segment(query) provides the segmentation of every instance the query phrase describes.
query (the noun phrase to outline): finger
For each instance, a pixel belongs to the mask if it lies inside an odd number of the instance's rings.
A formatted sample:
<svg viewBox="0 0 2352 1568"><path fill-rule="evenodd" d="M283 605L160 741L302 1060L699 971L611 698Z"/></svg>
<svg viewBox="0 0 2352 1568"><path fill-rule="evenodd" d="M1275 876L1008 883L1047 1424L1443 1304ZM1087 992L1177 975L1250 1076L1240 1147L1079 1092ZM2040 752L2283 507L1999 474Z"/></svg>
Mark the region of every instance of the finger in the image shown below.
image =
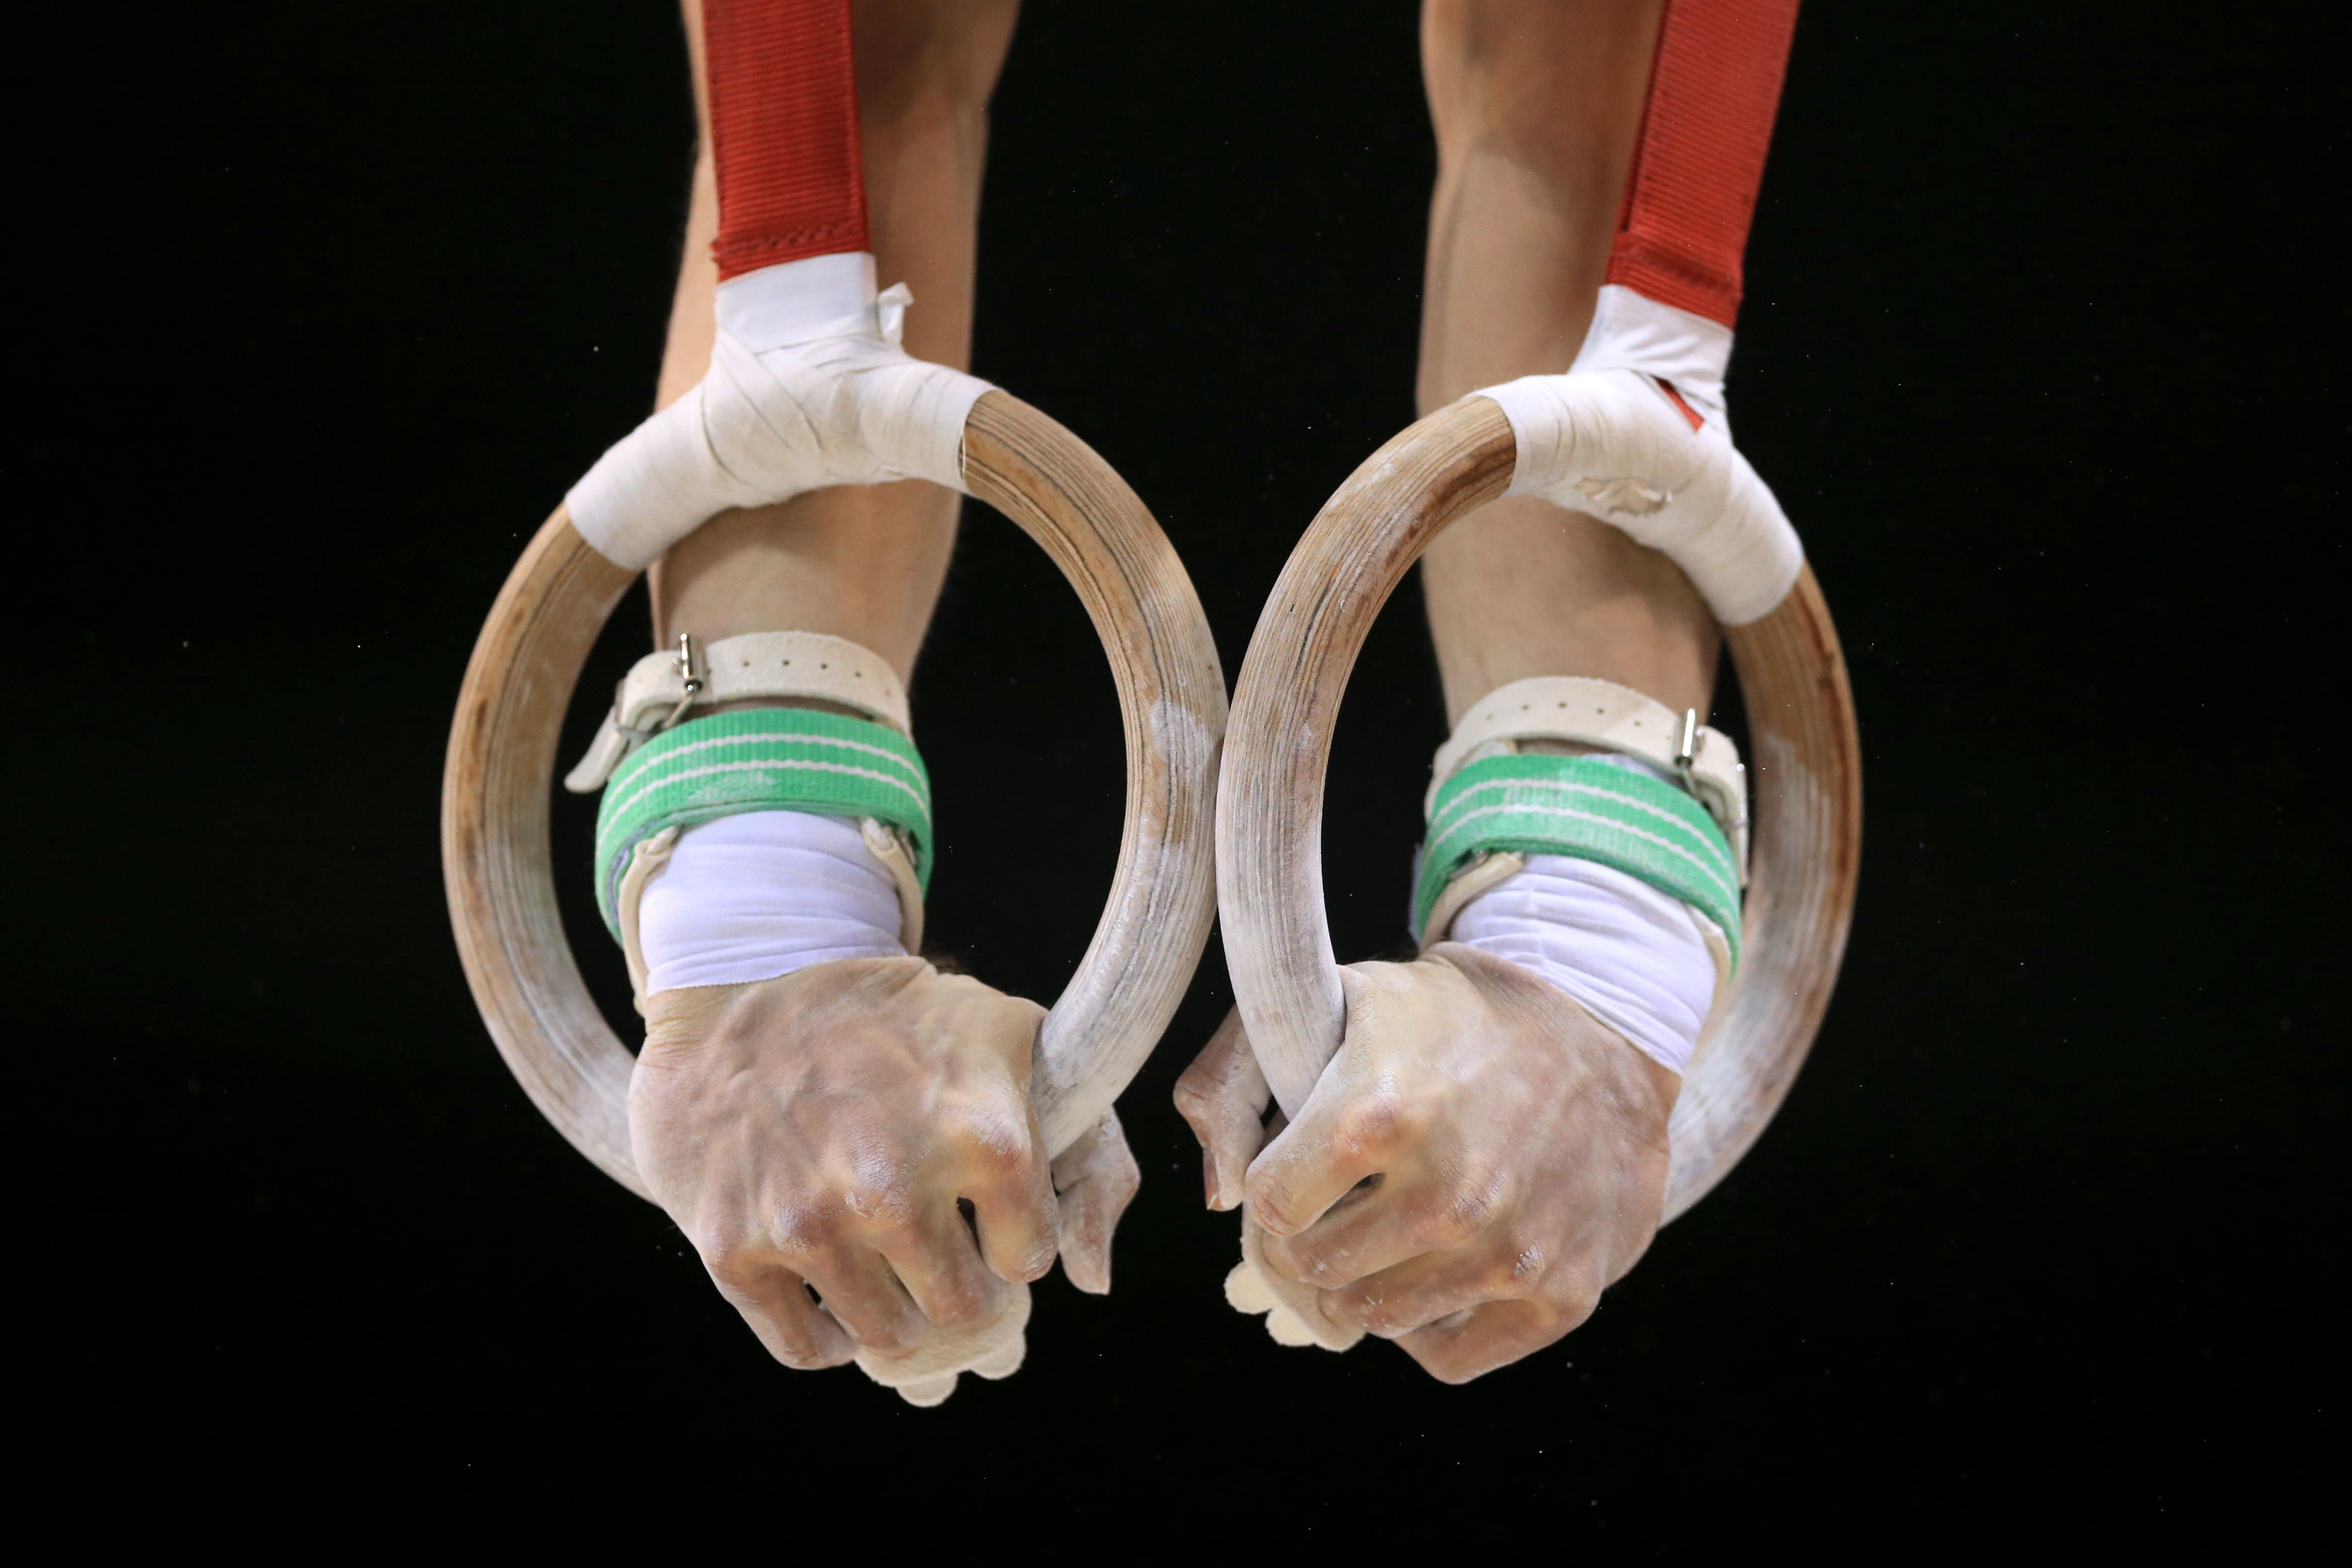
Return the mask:
<svg viewBox="0 0 2352 1568"><path fill-rule="evenodd" d="M967 1118L954 1137L961 1149L958 1194L971 1205L980 1254L988 1268L1003 1280L1032 1282L1050 1270L1056 1250L1056 1205L1042 1133L1032 1106L1024 1095L1019 1122L1011 1114Z"/></svg>
<svg viewBox="0 0 2352 1568"><path fill-rule="evenodd" d="M1381 1337L1396 1339L1484 1302L1536 1295L1541 1285L1542 1258L1534 1248L1516 1254L1507 1243L1491 1234L1465 1247L1423 1254L1340 1288L1323 1291L1318 1300L1328 1317Z"/></svg>
<svg viewBox="0 0 2352 1568"><path fill-rule="evenodd" d="M1488 1302L1459 1317L1450 1317L1402 1337L1396 1342L1427 1371L1444 1383L1460 1384L1525 1357L1559 1340L1591 1316L1589 1307L1580 1314L1565 1313L1548 1300L1516 1300Z"/></svg>
<svg viewBox="0 0 2352 1568"><path fill-rule="evenodd" d="M982 1263L972 1232L957 1205L948 1203L916 1221L877 1238L880 1253L929 1324L943 1330L965 1329L991 1321L1003 1306L1005 1287Z"/></svg>
<svg viewBox="0 0 2352 1568"><path fill-rule="evenodd" d="M1119 1218L1139 1187L1140 1173L1115 1111L1107 1111L1100 1121L1053 1163L1053 1175L1057 1193L1057 1232L1064 1271L1076 1287L1089 1293L1108 1294L1111 1280L1110 1252L1113 1236Z"/></svg>
<svg viewBox="0 0 2352 1568"><path fill-rule="evenodd" d="M1505 1207L1509 1181L1502 1175L1479 1180L1430 1179L1390 1173L1375 1187L1332 1207L1305 1231L1288 1237L1268 1237L1262 1245L1267 1260L1288 1278L1334 1290L1421 1256L1470 1246Z"/></svg>
<svg viewBox="0 0 2352 1568"><path fill-rule="evenodd" d="M1266 1137L1261 1123L1271 1092L1251 1049L1237 1009L1232 1010L1200 1054L1181 1077L1174 1089L1174 1102L1202 1146L1204 1184L1209 1208L1230 1211L1244 1202L1245 1172Z"/></svg>
<svg viewBox="0 0 2352 1568"><path fill-rule="evenodd" d="M801 1371L837 1366L852 1359L856 1347L846 1332L812 1300L803 1280L781 1265L705 1259L706 1267L723 1299L735 1307L768 1352L782 1364Z"/></svg>
<svg viewBox="0 0 2352 1568"><path fill-rule="evenodd" d="M794 1260L794 1268L820 1295L823 1307L859 1345L877 1350L898 1349L921 1337L925 1318L892 1268L878 1253L846 1244Z"/></svg>
<svg viewBox="0 0 2352 1568"><path fill-rule="evenodd" d="M1357 1088L1328 1070L1304 1106L1299 1119L1273 1139L1250 1164L1245 1180L1246 1200L1254 1215L1271 1236L1289 1236L1305 1230L1367 1178L1381 1173L1418 1139L1417 1121L1394 1086L1384 1079Z"/></svg>

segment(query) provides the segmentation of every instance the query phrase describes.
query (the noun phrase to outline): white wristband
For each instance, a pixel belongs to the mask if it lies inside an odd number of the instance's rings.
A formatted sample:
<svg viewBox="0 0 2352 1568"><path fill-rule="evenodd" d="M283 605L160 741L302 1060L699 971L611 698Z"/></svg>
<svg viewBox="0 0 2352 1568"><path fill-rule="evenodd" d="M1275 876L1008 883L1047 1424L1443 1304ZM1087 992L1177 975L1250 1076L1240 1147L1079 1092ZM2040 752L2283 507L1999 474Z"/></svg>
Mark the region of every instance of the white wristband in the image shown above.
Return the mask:
<svg viewBox="0 0 2352 1568"><path fill-rule="evenodd" d="M686 830L646 885L637 911L637 937L646 968L646 994L698 986L749 984L836 959L903 956L898 886L853 818L792 811L763 811L730 816Z"/></svg>
<svg viewBox="0 0 2352 1568"><path fill-rule="evenodd" d="M1685 1069L1715 996L1718 972L1698 917L1683 902L1626 874L1592 861L1559 856L1529 856L1524 868L1465 905L1454 921L1450 939L1521 965L1555 985L1637 1048L1678 1074Z"/></svg>

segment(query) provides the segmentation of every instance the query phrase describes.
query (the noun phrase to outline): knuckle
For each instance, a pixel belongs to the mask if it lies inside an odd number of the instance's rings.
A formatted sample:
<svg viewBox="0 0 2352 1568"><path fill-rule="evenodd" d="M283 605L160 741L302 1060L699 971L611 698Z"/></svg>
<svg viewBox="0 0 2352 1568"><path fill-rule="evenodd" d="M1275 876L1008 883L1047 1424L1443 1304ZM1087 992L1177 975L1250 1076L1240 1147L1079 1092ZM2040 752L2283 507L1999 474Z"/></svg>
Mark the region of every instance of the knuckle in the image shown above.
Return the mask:
<svg viewBox="0 0 2352 1568"><path fill-rule="evenodd" d="M1541 1272L1540 1254L1535 1249L1518 1250L1507 1244L1491 1248L1482 1259L1475 1272L1475 1288L1486 1298L1510 1298L1532 1294L1530 1288Z"/></svg>
<svg viewBox="0 0 2352 1568"><path fill-rule="evenodd" d="M898 1350L915 1342L921 1337L923 1320L920 1311L903 1299L896 1303L862 1294L852 1300L826 1299L825 1305L849 1338L860 1346L881 1351Z"/></svg>
<svg viewBox="0 0 2352 1568"><path fill-rule="evenodd" d="M1018 1283L1033 1283L1049 1272L1061 1251L1059 1237L1049 1230L1038 1237L1029 1250L1015 1258L1007 1266L1010 1270L1008 1278Z"/></svg>
<svg viewBox="0 0 2352 1568"><path fill-rule="evenodd" d="M967 1107L953 1114L946 1129L948 1142L968 1165L985 1176L1001 1180L1015 1180L1026 1177L1036 1160L1026 1116L1001 1108Z"/></svg>
<svg viewBox="0 0 2352 1568"><path fill-rule="evenodd" d="M1172 1091L1173 1103L1188 1120L1196 1121L1210 1109L1216 1084L1215 1075L1204 1069L1203 1062L1196 1058L1179 1077Z"/></svg>
<svg viewBox="0 0 2352 1568"><path fill-rule="evenodd" d="M1324 1268L1316 1249L1298 1237L1270 1235L1261 1242L1261 1249L1268 1263L1286 1277L1300 1283L1312 1282Z"/></svg>
<svg viewBox="0 0 2352 1568"><path fill-rule="evenodd" d="M1172 1093L1173 1104L1196 1137L1205 1146L1221 1121L1221 1104L1213 1090L1213 1086L1196 1081L1194 1075L1200 1070L1196 1068L1189 1069L1179 1080Z"/></svg>
<svg viewBox="0 0 2352 1568"><path fill-rule="evenodd" d="M1304 1226L1296 1216L1294 1196L1287 1185L1277 1181L1251 1181L1246 1187L1246 1205L1252 1215L1271 1238L1284 1238Z"/></svg>
<svg viewBox="0 0 2352 1568"><path fill-rule="evenodd" d="M991 1315L993 1305L990 1293L976 1282L958 1279L937 1292L927 1314L932 1323L942 1329L956 1330L977 1326Z"/></svg>
<svg viewBox="0 0 2352 1568"><path fill-rule="evenodd" d="M775 1361L790 1369L799 1371L821 1370L838 1363L843 1358L842 1349L831 1344L803 1319L808 1315L797 1316L789 1310L764 1308L747 1313L759 1338Z"/></svg>
<svg viewBox="0 0 2352 1568"><path fill-rule="evenodd" d="M1327 1292L1322 1301L1326 1316L1344 1324L1355 1326L1376 1337L1391 1338L1412 1325L1396 1301L1383 1294L1349 1292Z"/></svg>
<svg viewBox="0 0 2352 1568"><path fill-rule="evenodd" d="M1336 1139L1343 1147L1374 1152L1394 1149L1412 1142L1421 1131L1422 1119L1418 1103L1391 1080L1382 1080L1356 1098L1340 1118Z"/></svg>
<svg viewBox="0 0 2352 1568"><path fill-rule="evenodd" d="M1435 1380L1449 1386L1460 1386L1474 1381L1490 1369L1480 1361L1465 1357L1451 1348L1445 1351L1412 1352L1423 1370Z"/></svg>
<svg viewBox="0 0 2352 1568"><path fill-rule="evenodd" d="M707 1239L698 1249L710 1275L723 1287L740 1288L748 1284L758 1269L758 1260L753 1248L740 1236L730 1235Z"/></svg>
<svg viewBox="0 0 2352 1568"><path fill-rule="evenodd" d="M915 1209L910 1175L899 1167L865 1172L843 1186L837 1210L828 1206L820 1222L830 1226L835 1236L851 1220L869 1228L898 1229L911 1222Z"/></svg>
<svg viewBox="0 0 2352 1568"><path fill-rule="evenodd" d="M853 1339L862 1347L877 1351L888 1352L906 1348L913 1342L914 1336L908 1328L895 1320L864 1321L853 1326L844 1324Z"/></svg>
<svg viewBox="0 0 2352 1568"><path fill-rule="evenodd" d="M806 1258L831 1250L844 1239L847 1226L847 1215L840 1205L829 1204L792 1205L778 1210L772 1219L777 1249L787 1258Z"/></svg>
<svg viewBox="0 0 2352 1568"><path fill-rule="evenodd" d="M1596 1284L1575 1271L1560 1270L1548 1283L1541 1295L1561 1333L1578 1327L1590 1319L1597 1310L1601 1293Z"/></svg>
<svg viewBox="0 0 2352 1568"><path fill-rule="evenodd" d="M1444 1204L1432 1218L1432 1228L1443 1238L1459 1243L1484 1232L1496 1223L1504 1209L1504 1185L1498 1178L1470 1179L1458 1182L1447 1194Z"/></svg>

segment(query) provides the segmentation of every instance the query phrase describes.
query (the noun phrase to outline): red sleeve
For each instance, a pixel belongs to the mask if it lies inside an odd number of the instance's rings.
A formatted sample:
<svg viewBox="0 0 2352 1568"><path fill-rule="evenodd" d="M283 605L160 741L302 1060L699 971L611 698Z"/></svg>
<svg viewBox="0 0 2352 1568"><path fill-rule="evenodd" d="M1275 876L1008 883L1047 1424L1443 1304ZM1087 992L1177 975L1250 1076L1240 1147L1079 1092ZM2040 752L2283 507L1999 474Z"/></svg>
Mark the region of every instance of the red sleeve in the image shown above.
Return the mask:
<svg viewBox="0 0 2352 1568"><path fill-rule="evenodd" d="M714 251L720 280L773 264L815 256L869 249L848 0L703 0L709 109L719 212Z"/></svg>
<svg viewBox="0 0 2352 1568"><path fill-rule="evenodd" d="M1798 0L1665 0L1653 76L1605 281L1625 286L1654 300L1732 326L1742 294L1742 256L1752 220L1796 20Z"/></svg>

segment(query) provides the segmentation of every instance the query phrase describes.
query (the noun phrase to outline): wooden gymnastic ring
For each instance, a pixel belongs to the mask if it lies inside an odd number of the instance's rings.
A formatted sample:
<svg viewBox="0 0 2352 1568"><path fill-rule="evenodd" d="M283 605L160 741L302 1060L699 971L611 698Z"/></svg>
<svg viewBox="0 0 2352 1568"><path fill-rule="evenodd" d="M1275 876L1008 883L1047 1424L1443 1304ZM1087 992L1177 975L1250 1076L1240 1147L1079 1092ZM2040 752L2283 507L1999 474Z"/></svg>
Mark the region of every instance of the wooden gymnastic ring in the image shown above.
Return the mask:
<svg viewBox="0 0 2352 1568"><path fill-rule="evenodd" d="M1048 416L994 389L974 404L962 432L965 486L1038 542L1078 592L1109 657L1124 721L1127 777L1124 831L1110 898L1083 961L1041 1027L1032 1090L1051 1153L1058 1153L1096 1123L1139 1068L1173 1015L1202 952L1214 914L1213 799L1227 696L1214 645L1199 601L1172 546L1134 491L1087 446ZM458 949L476 1001L498 1048L535 1105L580 1152L630 1190L650 1198L631 1155L625 1101L634 1060L591 999L563 931L554 892L548 809L560 733L583 665L613 608L635 576L591 548L561 506L526 549L491 610L465 675L447 754L441 814L445 879Z"/></svg>
<svg viewBox="0 0 2352 1568"><path fill-rule="evenodd" d="M1320 871L1321 811L1331 736L1344 689L1370 626L1408 569L1444 528L1507 491L1517 457L1512 427L1496 403L1474 394L1423 419L1385 444L1335 492L1297 545L1259 620L1236 686L1218 811L1219 901L1232 983L1255 1051L1277 1096L1294 1115L1340 1041L1346 1015L1324 907ZM1860 752L1850 689L1832 617L1808 565L1780 604L1756 622L1725 630L1743 691L1751 735L1755 828L1741 962L1729 999L1687 1068L1670 1123L1671 1154L1663 1219L1672 1219L1703 1196L1759 1138L1801 1068L1833 990L1855 896L1860 848Z"/></svg>

